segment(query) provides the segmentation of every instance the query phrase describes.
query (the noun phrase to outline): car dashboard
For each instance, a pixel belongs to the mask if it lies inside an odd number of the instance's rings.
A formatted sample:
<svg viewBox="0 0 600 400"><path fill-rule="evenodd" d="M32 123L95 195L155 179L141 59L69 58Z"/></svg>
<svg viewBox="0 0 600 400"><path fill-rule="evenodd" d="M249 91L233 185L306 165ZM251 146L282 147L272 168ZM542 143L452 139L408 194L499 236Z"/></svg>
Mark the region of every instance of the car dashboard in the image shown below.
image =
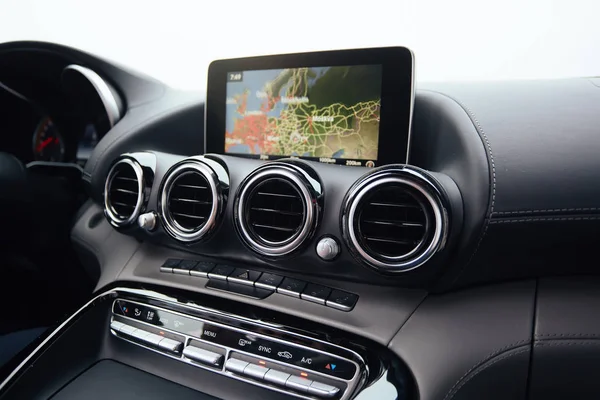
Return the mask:
<svg viewBox="0 0 600 400"><path fill-rule="evenodd" d="M207 95L174 90L155 80L78 50L51 44L24 42L0 45L0 54L25 54L61 59L59 72L69 65L81 65L103 78L118 99L118 118L112 121L106 107L95 107L96 115L68 117L67 107L47 111L65 139L64 161L83 163L81 177L89 197L74 222L69 236L87 273L97 282L93 298L27 350L0 385L0 398L126 398L127 392L157 398L287 399L523 399L584 398L600 389L596 379L600 325L594 317L600 298L595 246L600 228L599 150L600 90L597 80L587 78L541 81L418 84L415 91L407 162L384 163L374 168L348 166L291 157L268 160L205 151ZM38 115L19 119L23 161L34 160L30 137L39 122ZM39 89L28 93L15 79L10 87L38 104L59 104L34 94L55 92Z"/></svg>

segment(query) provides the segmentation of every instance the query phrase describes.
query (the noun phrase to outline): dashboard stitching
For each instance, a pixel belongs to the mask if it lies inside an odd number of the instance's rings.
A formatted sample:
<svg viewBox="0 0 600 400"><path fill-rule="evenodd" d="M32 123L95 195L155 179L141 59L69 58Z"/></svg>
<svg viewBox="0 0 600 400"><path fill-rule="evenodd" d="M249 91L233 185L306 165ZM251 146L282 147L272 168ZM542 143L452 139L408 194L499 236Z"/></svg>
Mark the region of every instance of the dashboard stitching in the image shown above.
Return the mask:
<svg viewBox="0 0 600 400"><path fill-rule="evenodd" d="M443 399L446 400L450 395L454 396L455 392L452 393L460 382L474 370L486 362L503 353L519 347L523 343L529 342L529 339L524 339L513 343L492 352L468 370L452 387ZM456 391L460 388L459 386Z"/></svg>
<svg viewBox="0 0 600 400"><path fill-rule="evenodd" d="M582 341L572 342L558 341L556 342L537 342L533 345L537 347L542 346L567 346L584 345L582 346L589 345L600 345L600 341Z"/></svg>
<svg viewBox="0 0 600 400"><path fill-rule="evenodd" d="M552 337L559 337L565 339L575 338L580 337L600 337L600 334L588 333L562 333L558 334L543 334L535 335L535 338Z"/></svg>
<svg viewBox="0 0 600 400"><path fill-rule="evenodd" d="M482 372L488 368L501 361L509 358L529 351L529 345L517 351L503 356L495 359L489 364L484 366L481 370L477 371L473 374L467 379L463 381L462 380L475 369L481 366L484 362L491 361L487 360L478 364L472 368L462 377L457 382L444 398L444 400L451 400L461 388L477 375ZM456 385L461 382L458 386Z"/></svg>
<svg viewBox="0 0 600 400"><path fill-rule="evenodd" d="M532 218L524 218L518 219L500 220L490 221L489 224L498 224L515 223L525 222L548 221L572 221L595 220L600 220L600 217L536 217Z"/></svg>
<svg viewBox="0 0 600 400"><path fill-rule="evenodd" d="M512 211L501 211L492 213L495 215L513 215L517 214L538 213L563 212L586 211L600 211L600 208L596 207L591 207L589 208L573 208L551 209L536 209L532 210Z"/></svg>

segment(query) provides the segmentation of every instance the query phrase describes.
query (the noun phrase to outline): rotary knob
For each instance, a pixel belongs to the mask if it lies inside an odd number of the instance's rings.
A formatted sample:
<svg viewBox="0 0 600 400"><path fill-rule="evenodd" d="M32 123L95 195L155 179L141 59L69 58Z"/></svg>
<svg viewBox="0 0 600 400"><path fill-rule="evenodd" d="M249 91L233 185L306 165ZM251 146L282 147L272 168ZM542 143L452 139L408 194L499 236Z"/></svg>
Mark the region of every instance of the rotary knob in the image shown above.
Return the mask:
<svg viewBox="0 0 600 400"><path fill-rule="evenodd" d="M152 211L147 213L143 214L138 217L138 225L139 227L148 231L153 231L156 226L157 218L157 214Z"/></svg>
<svg viewBox="0 0 600 400"><path fill-rule="evenodd" d="M330 237L324 237L319 240L316 247L316 252L318 256L322 259L326 261L330 261L336 258L340 252L340 247L338 243L334 238Z"/></svg>

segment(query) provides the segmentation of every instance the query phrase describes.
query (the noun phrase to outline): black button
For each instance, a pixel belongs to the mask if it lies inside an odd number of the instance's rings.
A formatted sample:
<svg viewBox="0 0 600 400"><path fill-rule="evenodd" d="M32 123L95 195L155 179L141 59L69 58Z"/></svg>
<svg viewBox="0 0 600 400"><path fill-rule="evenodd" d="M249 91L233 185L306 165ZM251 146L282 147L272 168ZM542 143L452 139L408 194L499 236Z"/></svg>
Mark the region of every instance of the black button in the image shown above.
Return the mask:
<svg viewBox="0 0 600 400"><path fill-rule="evenodd" d="M209 272L215 267L215 263L210 262L200 261L191 269L190 270L190 275L192 276L203 277L207 277Z"/></svg>
<svg viewBox="0 0 600 400"><path fill-rule="evenodd" d="M249 285L223 281L224 280L216 280L210 279L206 286L208 288L231 292L242 295L259 299L262 299L267 297L273 293L273 291L254 287Z"/></svg>
<svg viewBox="0 0 600 400"><path fill-rule="evenodd" d="M160 271L163 272L171 273L173 272L173 268L178 267L178 266L181 261L182 260L176 259L169 259L164 262L164 264L160 267Z"/></svg>
<svg viewBox="0 0 600 400"><path fill-rule="evenodd" d="M178 268L188 270L192 269L196 266L198 262L193 260L184 260L179 264Z"/></svg>
<svg viewBox="0 0 600 400"><path fill-rule="evenodd" d="M306 285L306 282L299 280L291 278L285 278L281 284L277 289L277 292L283 294L296 297L300 297L302 291Z"/></svg>
<svg viewBox="0 0 600 400"><path fill-rule="evenodd" d="M208 277L212 279L226 280L228 275L229 275L233 272L235 268L231 266L222 264L218 264L208 275Z"/></svg>
<svg viewBox="0 0 600 400"><path fill-rule="evenodd" d="M269 273L263 273L260 277L255 283L255 286L274 290L276 289L283 279L283 277L281 276Z"/></svg>
<svg viewBox="0 0 600 400"><path fill-rule="evenodd" d="M167 259L163 265L164 267L171 268L177 267L181 262L183 260L177 259Z"/></svg>
<svg viewBox="0 0 600 400"><path fill-rule="evenodd" d="M309 283L301 294L301 298L305 300L325 305L325 301L331 292L331 289L320 285Z"/></svg>
<svg viewBox="0 0 600 400"><path fill-rule="evenodd" d="M254 271L241 268L236 268L227 278L228 281L233 282L244 284L252 285L259 277L261 273L257 271Z"/></svg>
<svg viewBox="0 0 600 400"><path fill-rule="evenodd" d="M350 311L354 306L358 300L358 296L354 294L338 290L333 290L327 300L326 303L327 306L338 309L344 311Z"/></svg>

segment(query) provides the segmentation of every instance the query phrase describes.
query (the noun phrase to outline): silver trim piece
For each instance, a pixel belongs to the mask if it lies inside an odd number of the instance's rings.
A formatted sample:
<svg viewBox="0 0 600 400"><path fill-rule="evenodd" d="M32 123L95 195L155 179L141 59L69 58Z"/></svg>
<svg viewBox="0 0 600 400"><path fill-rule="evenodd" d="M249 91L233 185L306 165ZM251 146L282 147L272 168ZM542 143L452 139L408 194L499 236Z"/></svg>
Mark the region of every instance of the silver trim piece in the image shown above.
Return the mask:
<svg viewBox="0 0 600 400"><path fill-rule="evenodd" d="M244 369L243 374L260 380L264 379L265 374L269 371L269 368L264 367L256 364L249 363Z"/></svg>
<svg viewBox="0 0 600 400"><path fill-rule="evenodd" d="M348 306L344 305L328 300L325 303L326 306L337 309L343 311L347 311L345 312L351 311L353 307Z"/></svg>
<svg viewBox="0 0 600 400"><path fill-rule="evenodd" d="M313 381L308 390L309 394L316 395L320 397L333 397L339 392L339 388L317 381Z"/></svg>
<svg viewBox="0 0 600 400"><path fill-rule="evenodd" d="M315 227L316 217L316 202L314 198L304 182L299 178L297 173L292 169L288 167L280 165L274 165L257 172L253 172L247 181L245 181L237 200L237 216L235 219L236 225L243 239L249 246L253 250L260 254L267 256L283 256L292 252L302 245L307 238L313 233ZM246 226L245 206L250 192L254 189L255 185L269 178L275 178L273 177L282 179L295 186L295 189L299 192L305 212L302 229L290 238L282 242L270 242L263 239L263 244L253 239L249 232L250 228Z"/></svg>
<svg viewBox="0 0 600 400"><path fill-rule="evenodd" d="M278 287L276 291L281 294L297 298L300 298L301 294L301 292L296 292Z"/></svg>
<svg viewBox="0 0 600 400"><path fill-rule="evenodd" d="M160 268L160 272L167 273L173 273L173 269L174 268L170 267L161 266Z"/></svg>
<svg viewBox="0 0 600 400"><path fill-rule="evenodd" d="M242 374L244 373L244 369L249 365L249 363L238 359L232 358L231 358L226 361L225 365L225 369L232 372Z"/></svg>
<svg viewBox="0 0 600 400"><path fill-rule="evenodd" d="M273 369L271 369L264 375L264 380L270 383L277 384L275 385L285 386L287 379L292 375L287 373Z"/></svg>
<svg viewBox="0 0 600 400"><path fill-rule="evenodd" d="M159 342L159 347L169 351L179 353L179 350L183 343L169 338L162 338L164 339Z"/></svg>
<svg viewBox="0 0 600 400"><path fill-rule="evenodd" d="M97 73L90 69L76 64L71 64L64 68L64 70L72 70L78 72L86 78L92 85L96 91L104 107L111 129L121 118L121 111L117 101L113 93L106 82Z"/></svg>
<svg viewBox="0 0 600 400"><path fill-rule="evenodd" d="M345 205L345 214L343 226L350 246L370 266L390 272L398 273L410 271L422 265L444 246L446 236L447 214L438 196L434 196L420 184L410 178L411 175L431 186L434 192L437 190L427 177L414 170L402 169L381 170L371 175L355 188L348 198L350 203ZM365 195L377 187L393 183L409 186L419 192L428 202L433 212L433 225L434 233L429 243L423 250L421 246L417 246L408 253L401 256L394 257L380 256L387 261L382 261L369 254L361 245L354 227L354 221L357 216L358 206Z"/></svg>
<svg viewBox="0 0 600 400"><path fill-rule="evenodd" d="M414 54L412 50L407 48L411 55L412 62L411 81L411 96L409 116L408 131L407 140L406 163L404 164L409 164L410 151L412 134L412 124L413 114L415 99L415 58Z"/></svg>
<svg viewBox="0 0 600 400"><path fill-rule="evenodd" d="M183 351L183 355L188 358L208 365L219 365L224 355L204 349L191 345L187 345Z"/></svg>
<svg viewBox="0 0 600 400"><path fill-rule="evenodd" d="M313 381L306 378L299 377L294 375L291 375L287 380L285 384L286 387L295 390L308 393L309 388L313 382Z"/></svg>
<svg viewBox="0 0 600 400"><path fill-rule="evenodd" d="M217 218L222 206L223 201L219 187L219 182L217 177L213 170L205 164L195 159L189 159L182 162L168 173L162 185L162 190L160 196L160 209L164 227L167 232L175 239L184 242L191 242L200 240L214 228L217 223ZM198 228L190 229L182 227L173 217L170 212L168 200L174 183L182 176L189 173L198 173L207 181L212 197L212 201L211 210L205 222Z"/></svg>
<svg viewBox="0 0 600 400"><path fill-rule="evenodd" d="M145 185L142 167L135 161L129 158L120 158L111 168L105 181L104 194L104 207L105 213L111 223L112 224L117 227L123 227L131 224L136 221L142 209L144 201L144 197ZM124 219L119 217L118 214L109 201L110 188L117 172L116 167L122 164L129 165L133 170L136 176L138 189L138 195L134 209L129 217Z"/></svg>
<svg viewBox="0 0 600 400"><path fill-rule="evenodd" d="M326 301L326 299L316 297L301 293L300 296L301 299L319 304L324 305L325 305Z"/></svg>

